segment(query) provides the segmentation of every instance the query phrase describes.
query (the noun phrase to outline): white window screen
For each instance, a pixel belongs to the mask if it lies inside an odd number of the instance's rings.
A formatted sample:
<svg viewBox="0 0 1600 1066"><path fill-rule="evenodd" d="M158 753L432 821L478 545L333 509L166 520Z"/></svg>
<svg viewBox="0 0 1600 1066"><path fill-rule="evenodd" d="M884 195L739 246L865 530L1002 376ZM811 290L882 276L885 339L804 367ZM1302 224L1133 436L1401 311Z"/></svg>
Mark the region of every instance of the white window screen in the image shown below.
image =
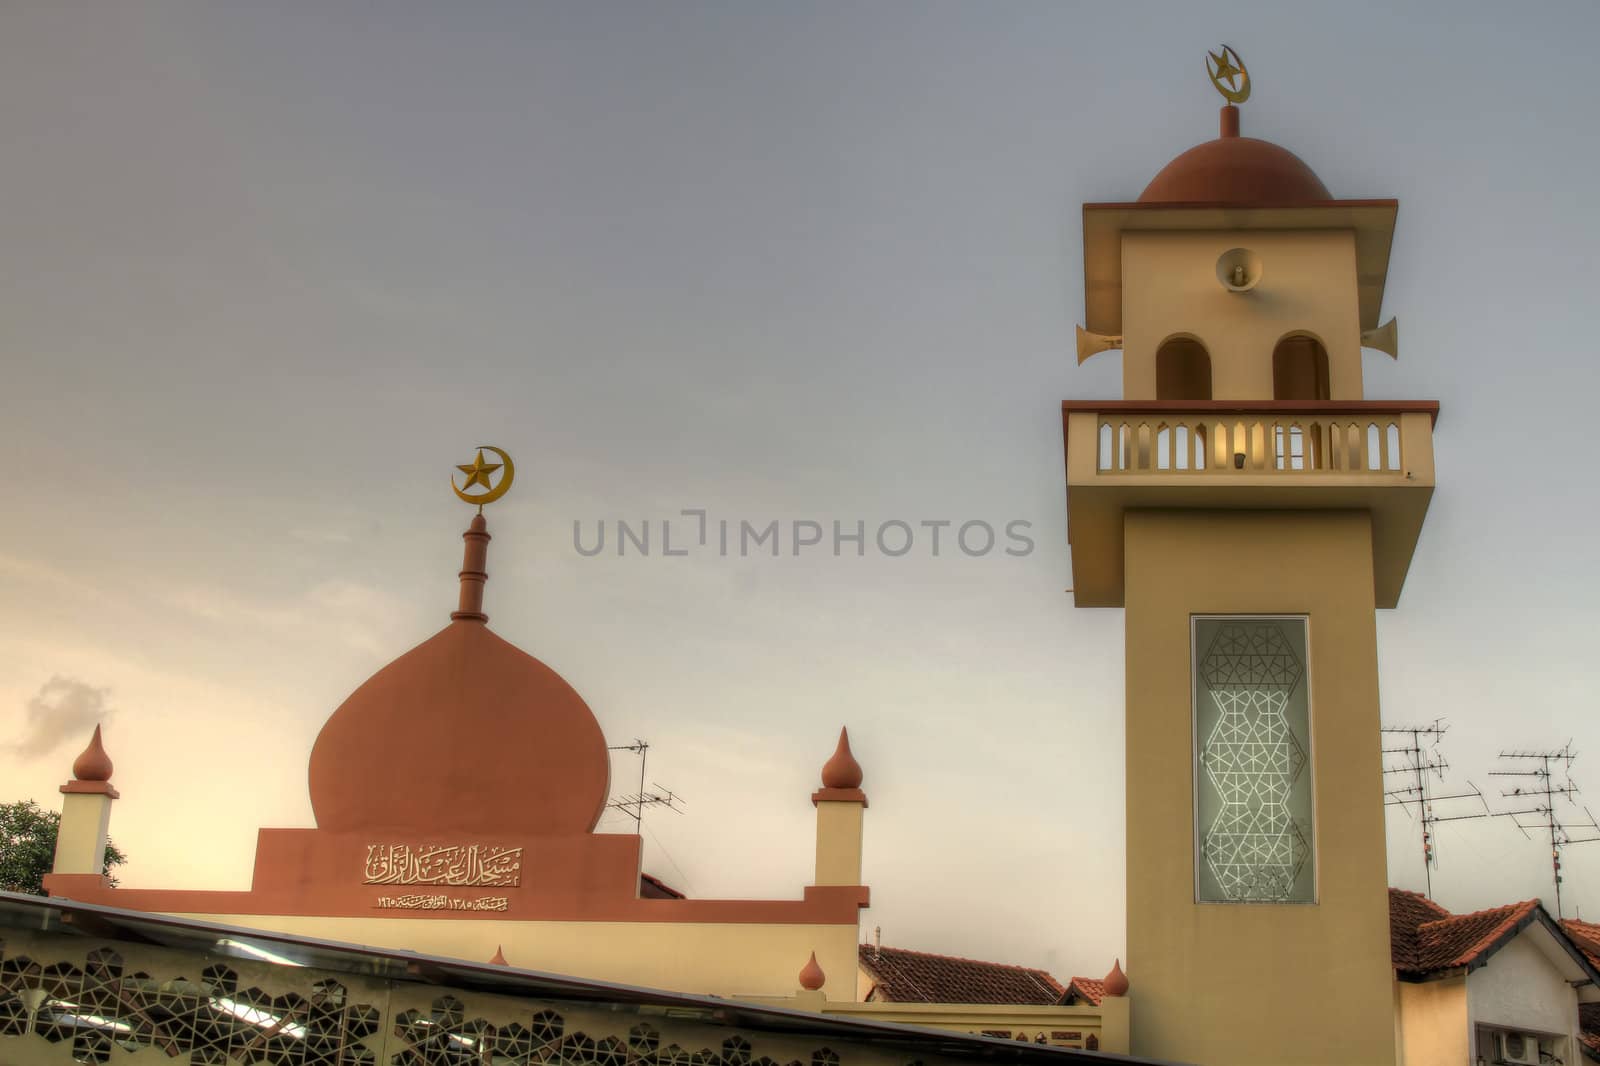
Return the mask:
<svg viewBox="0 0 1600 1066"><path fill-rule="evenodd" d="M1304 617L1193 617L1196 783L1197 899L1203 902L1315 902L1315 887L1309 698L1307 688L1307 625Z"/></svg>

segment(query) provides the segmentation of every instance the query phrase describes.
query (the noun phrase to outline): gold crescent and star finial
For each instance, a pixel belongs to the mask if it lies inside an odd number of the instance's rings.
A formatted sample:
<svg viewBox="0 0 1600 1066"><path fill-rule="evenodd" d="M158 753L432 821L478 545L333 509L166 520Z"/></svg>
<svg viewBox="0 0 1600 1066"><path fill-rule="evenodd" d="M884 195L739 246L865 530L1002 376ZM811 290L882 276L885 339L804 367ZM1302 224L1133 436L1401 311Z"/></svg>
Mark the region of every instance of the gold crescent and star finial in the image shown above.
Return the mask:
<svg viewBox="0 0 1600 1066"><path fill-rule="evenodd" d="M1234 49L1224 44L1219 52L1207 52L1207 71L1214 87L1230 104L1240 105L1249 98L1251 90L1250 77L1242 59Z"/></svg>
<svg viewBox="0 0 1600 1066"><path fill-rule="evenodd" d="M500 499L510 488L514 479L515 469L512 459L503 449L489 445L480 445L472 463L458 465L457 469L466 475L465 483L457 487L453 475L451 481L452 489L459 498L471 504L482 506ZM485 462L485 450L493 453L502 461L498 463ZM496 484L491 485L490 474L503 470ZM480 485L485 491L475 494L469 494L468 490Z"/></svg>

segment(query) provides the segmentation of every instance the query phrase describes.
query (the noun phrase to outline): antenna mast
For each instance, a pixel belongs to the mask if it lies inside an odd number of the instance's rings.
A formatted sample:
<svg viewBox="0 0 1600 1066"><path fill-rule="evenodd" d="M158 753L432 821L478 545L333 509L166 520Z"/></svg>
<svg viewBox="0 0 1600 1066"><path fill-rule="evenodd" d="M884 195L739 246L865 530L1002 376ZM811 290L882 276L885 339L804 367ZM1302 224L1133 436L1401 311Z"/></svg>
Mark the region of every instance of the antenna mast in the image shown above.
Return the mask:
<svg viewBox="0 0 1600 1066"><path fill-rule="evenodd" d="M636 738L631 745L608 746L608 751L628 751L640 756L640 770L638 792L611 798L605 808L617 810L634 818L637 833L642 833L642 813L646 807L662 806L677 813L683 813L680 807L676 806L683 798L658 783L652 782L649 791L645 787L647 755L650 746L647 741Z"/></svg>
<svg viewBox="0 0 1600 1066"><path fill-rule="evenodd" d="M1449 794L1432 793L1429 788L1430 775L1443 782L1443 772L1450 766L1439 750L1439 741L1448 730L1442 719L1436 718L1430 726L1387 726L1380 731L1387 737L1394 737L1393 745L1382 748L1385 763L1383 775L1402 775L1399 780L1412 783L1384 791L1386 807L1399 805L1410 815L1413 803L1421 820L1421 839L1427 897L1431 898L1431 872L1438 864L1434 827L1438 822L1487 818L1491 813L1480 791L1469 781L1468 792ZM1441 815L1435 812L1435 803L1476 797L1483 809L1478 814Z"/></svg>
<svg viewBox="0 0 1600 1066"><path fill-rule="evenodd" d="M1529 768L1491 771L1491 776L1532 779L1528 784L1501 791L1503 796L1532 805L1499 813L1511 818L1525 836L1529 829L1544 830L1550 843L1553 880L1558 921L1562 916L1561 886L1562 882L1561 850L1570 845L1600 841L1600 826L1586 806L1583 810L1587 822L1562 822L1555 812L1555 799L1564 796L1570 804L1576 806L1575 796L1580 790L1570 777L1570 768L1577 756L1570 739L1561 749L1545 751L1502 751L1499 756L1508 766ZM1575 829L1587 835L1574 837L1571 831Z"/></svg>

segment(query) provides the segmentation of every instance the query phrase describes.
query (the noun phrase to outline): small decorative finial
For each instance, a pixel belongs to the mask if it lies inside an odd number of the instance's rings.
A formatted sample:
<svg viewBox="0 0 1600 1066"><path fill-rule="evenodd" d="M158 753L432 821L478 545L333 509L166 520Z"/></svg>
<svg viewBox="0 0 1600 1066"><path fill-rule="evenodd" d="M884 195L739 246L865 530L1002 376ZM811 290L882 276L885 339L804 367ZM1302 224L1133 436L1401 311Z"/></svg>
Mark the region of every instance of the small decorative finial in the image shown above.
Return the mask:
<svg viewBox="0 0 1600 1066"><path fill-rule="evenodd" d="M1126 995L1129 989L1129 981L1120 966L1120 958L1116 958L1112 969L1105 977L1103 983L1103 990L1105 995L1115 997L1121 997Z"/></svg>
<svg viewBox="0 0 1600 1066"><path fill-rule="evenodd" d="M490 445L480 445L474 461L456 466L466 477L465 484L457 487L452 476L451 484L456 495L466 502L478 505L481 513L482 506L500 499L511 488L515 473L514 463L504 450ZM485 461L484 450L495 453L500 459L501 463L489 463ZM504 469L497 484L491 485L490 476L493 472ZM466 491L480 485L485 490L477 494L470 494Z"/></svg>
<svg viewBox="0 0 1600 1066"><path fill-rule="evenodd" d="M109 782L113 772L113 763L103 746L100 726L96 725L89 744L73 763L72 772L76 780L88 782Z"/></svg>
<svg viewBox="0 0 1600 1066"><path fill-rule="evenodd" d="M847 728L842 727L836 751L823 767L821 773L822 784L825 788L840 789L859 789L864 776L862 768L854 757L850 747Z"/></svg>
<svg viewBox="0 0 1600 1066"><path fill-rule="evenodd" d="M819 991L824 986L826 977L824 972L818 963L814 950L808 961L799 973L798 977L801 987L808 991Z"/></svg>
<svg viewBox="0 0 1600 1066"><path fill-rule="evenodd" d="M1223 45L1220 52L1207 52L1207 71L1213 86L1231 105L1243 104L1249 98L1251 90L1250 76L1240 56L1231 46Z"/></svg>
<svg viewBox="0 0 1600 1066"><path fill-rule="evenodd" d="M487 531L485 519L481 510L472 517L468 530L461 534L465 543L462 568L459 574L460 585L458 607L450 616L453 621L487 622L488 616L483 611L483 594L487 576L487 546L492 537Z"/></svg>
<svg viewBox="0 0 1600 1066"><path fill-rule="evenodd" d="M497 945L496 951L489 961L490 965L509 966L508 962L503 953L502 946Z"/></svg>

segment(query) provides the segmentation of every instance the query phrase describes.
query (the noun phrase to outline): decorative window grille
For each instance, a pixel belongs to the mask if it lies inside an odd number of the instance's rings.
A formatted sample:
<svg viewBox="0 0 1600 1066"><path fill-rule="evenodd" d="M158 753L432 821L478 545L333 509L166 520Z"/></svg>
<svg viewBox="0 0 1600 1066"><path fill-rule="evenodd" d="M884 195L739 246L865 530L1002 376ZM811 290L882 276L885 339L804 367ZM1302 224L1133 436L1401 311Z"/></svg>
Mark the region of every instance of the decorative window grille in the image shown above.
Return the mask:
<svg viewBox="0 0 1600 1066"><path fill-rule="evenodd" d="M640 1010L618 1004L560 1004L402 981L262 963L143 945L97 946L81 937L7 929L0 933L0 1064L97 1064L130 1061L172 1062L177 1066L901 1066L908 1060L866 1041L832 1041L821 1047L813 1034L743 1031L665 1015L640 1019ZM953 1066L957 1059L933 1056L925 1066Z"/></svg>
<svg viewBox="0 0 1600 1066"><path fill-rule="evenodd" d="M1310 762L1310 705L1307 681L1307 620L1302 617L1193 617L1195 774L1196 898L1202 902L1315 902L1315 864L1313 798Z"/></svg>

